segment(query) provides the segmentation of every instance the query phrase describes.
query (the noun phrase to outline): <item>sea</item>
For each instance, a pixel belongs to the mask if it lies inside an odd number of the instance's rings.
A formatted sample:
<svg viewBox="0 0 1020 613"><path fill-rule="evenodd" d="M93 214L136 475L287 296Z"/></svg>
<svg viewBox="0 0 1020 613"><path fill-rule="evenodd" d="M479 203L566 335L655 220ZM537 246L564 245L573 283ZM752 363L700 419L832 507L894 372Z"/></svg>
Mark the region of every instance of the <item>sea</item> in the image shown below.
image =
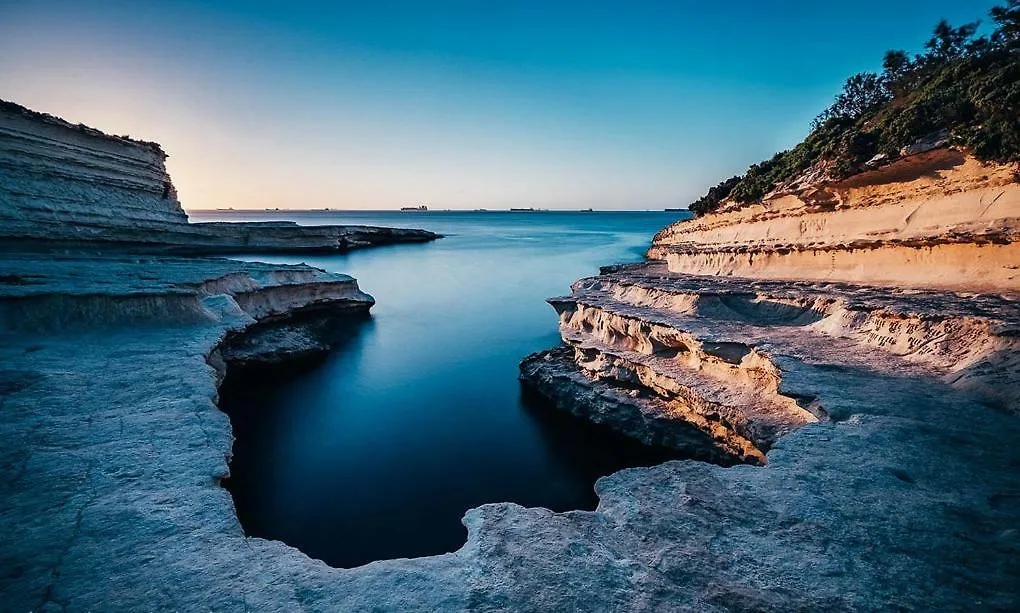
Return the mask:
<svg viewBox="0 0 1020 613"><path fill-rule="evenodd" d="M559 511L596 509L594 482L624 467L654 465L678 456L672 451L648 447L608 429L558 411L520 387L517 363L528 354L558 345L557 316L545 299L569 293L572 281L597 274L600 265L641 261L655 233L688 212L497 212L217 211L192 213L192 221L294 221L300 224L350 224L421 228L445 235L432 243L385 246L338 255L234 256L239 258L280 263L302 263L351 275L377 300L370 317L352 319L345 337L324 360L255 377L231 371L221 391L221 408L231 417L235 438L230 477L226 482L246 534L286 543L335 567L348 568L383 559L417 557L453 552L465 543L464 512L481 504L507 502Z"/></svg>

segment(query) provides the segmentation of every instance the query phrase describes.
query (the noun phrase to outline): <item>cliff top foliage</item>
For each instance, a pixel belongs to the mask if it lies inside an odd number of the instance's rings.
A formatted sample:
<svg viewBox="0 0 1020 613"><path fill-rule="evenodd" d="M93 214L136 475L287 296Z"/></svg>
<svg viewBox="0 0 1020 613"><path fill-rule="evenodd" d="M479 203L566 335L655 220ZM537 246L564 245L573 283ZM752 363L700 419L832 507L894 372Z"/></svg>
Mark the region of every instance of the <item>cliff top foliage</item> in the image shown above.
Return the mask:
<svg viewBox="0 0 1020 613"><path fill-rule="evenodd" d="M725 198L742 204L760 201L767 193L822 161L833 179L842 179L860 171L869 160L882 153L889 159L899 157L904 148L923 140L947 138L950 143L968 148L980 160L1000 162L1020 162L1020 0L1007 0L1006 5L993 8L989 14L995 26L991 34L978 36L979 21L955 27L944 20L937 24L922 53L911 55L901 50L889 50L884 56L882 73L864 72L849 77L831 105L815 118L808 136L796 146L749 167L745 175L732 177L711 188L706 195L688 206L698 216L717 209Z"/></svg>

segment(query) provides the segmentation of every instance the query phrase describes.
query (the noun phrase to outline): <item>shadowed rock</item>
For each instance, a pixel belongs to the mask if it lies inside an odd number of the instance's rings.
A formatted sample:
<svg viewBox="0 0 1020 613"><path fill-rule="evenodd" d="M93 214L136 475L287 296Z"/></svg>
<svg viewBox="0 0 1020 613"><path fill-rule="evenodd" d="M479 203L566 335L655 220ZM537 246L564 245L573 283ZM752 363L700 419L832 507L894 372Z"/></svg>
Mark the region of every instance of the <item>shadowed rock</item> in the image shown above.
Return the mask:
<svg viewBox="0 0 1020 613"><path fill-rule="evenodd" d="M115 249L133 252L187 254L341 252L373 245L431 241L440 236L424 230L355 226L300 226L292 222L218 223L189 223L164 164L167 155L158 144L107 135L95 129L69 123L0 99L0 236L5 250L76 249Z"/></svg>
<svg viewBox="0 0 1020 613"><path fill-rule="evenodd" d="M245 537L221 480L229 474L231 424L215 403L224 359L276 360L321 347L314 329L281 325L304 313L366 310L372 303L351 278L305 267L121 254L86 257L0 256L0 590L2 606L13 611L248 610L369 611L843 611L1016 610L1020 595L1020 518L1017 438L1020 420L997 407L1015 406L1017 309L1013 297L883 289L861 285L684 276L659 264L621 267L576 284L570 297L555 300L568 346L524 361L524 377L563 407L639 436L655 438L731 467L690 460L619 472L597 481L598 510L559 513L507 503L485 505L464 514L469 540L458 552L428 558L379 561L356 569L336 570L281 543ZM158 155L151 145L116 141L99 161L118 180L68 178L66 199L50 198L46 180L30 180L39 200L73 208L89 184L152 214L153 229L175 224L170 191L158 188L159 165L126 173L123 156ZM3 227L47 223L10 214ZM88 129L55 125L91 139ZM88 236L102 221L80 226Z"/></svg>

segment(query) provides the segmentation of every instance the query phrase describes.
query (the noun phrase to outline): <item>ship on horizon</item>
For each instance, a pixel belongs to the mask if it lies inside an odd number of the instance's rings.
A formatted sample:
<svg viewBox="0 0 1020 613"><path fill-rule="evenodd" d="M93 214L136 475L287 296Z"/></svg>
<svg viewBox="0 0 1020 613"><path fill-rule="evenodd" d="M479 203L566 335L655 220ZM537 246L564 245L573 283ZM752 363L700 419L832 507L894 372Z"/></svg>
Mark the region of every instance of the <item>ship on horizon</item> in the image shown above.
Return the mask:
<svg viewBox="0 0 1020 613"><path fill-rule="evenodd" d="M399 208L402 211L428 211L428 207L425 205L421 205L419 206L407 206Z"/></svg>

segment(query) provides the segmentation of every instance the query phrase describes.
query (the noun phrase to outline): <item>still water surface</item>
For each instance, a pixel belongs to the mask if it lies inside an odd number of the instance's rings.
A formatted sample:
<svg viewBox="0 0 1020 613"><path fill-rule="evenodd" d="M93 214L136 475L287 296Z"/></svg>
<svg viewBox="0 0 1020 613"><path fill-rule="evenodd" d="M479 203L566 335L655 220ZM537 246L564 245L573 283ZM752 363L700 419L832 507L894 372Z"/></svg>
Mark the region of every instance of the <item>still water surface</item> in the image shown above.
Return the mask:
<svg viewBox="0 0 1020 613"><path fill-rule="evenodd" d="M569 292L571 281L597 273L599 265L640 260L655 232L686 213L442 213L244 213L192 214L194 221L291 219L305 224L329 223L421 227L447 236L430 244L384 247L334 256L258 257L273 262L301 262L357 277L362 288L378 300L371 317L351 323L351 338L319 364L275 377L227 377L220 405L231 415L236 437L229 487L247 534L281 540L336 567L349 567L380 559L438 554L460 548L467 534L459 520L467 509L486 503L506 501L558 510L593 509L598 502L592 490L595 479L624 467L656 464L671 455L652 449L523 397L517 378L520 358L559 343L555 313L543 300Z"/></svg>

